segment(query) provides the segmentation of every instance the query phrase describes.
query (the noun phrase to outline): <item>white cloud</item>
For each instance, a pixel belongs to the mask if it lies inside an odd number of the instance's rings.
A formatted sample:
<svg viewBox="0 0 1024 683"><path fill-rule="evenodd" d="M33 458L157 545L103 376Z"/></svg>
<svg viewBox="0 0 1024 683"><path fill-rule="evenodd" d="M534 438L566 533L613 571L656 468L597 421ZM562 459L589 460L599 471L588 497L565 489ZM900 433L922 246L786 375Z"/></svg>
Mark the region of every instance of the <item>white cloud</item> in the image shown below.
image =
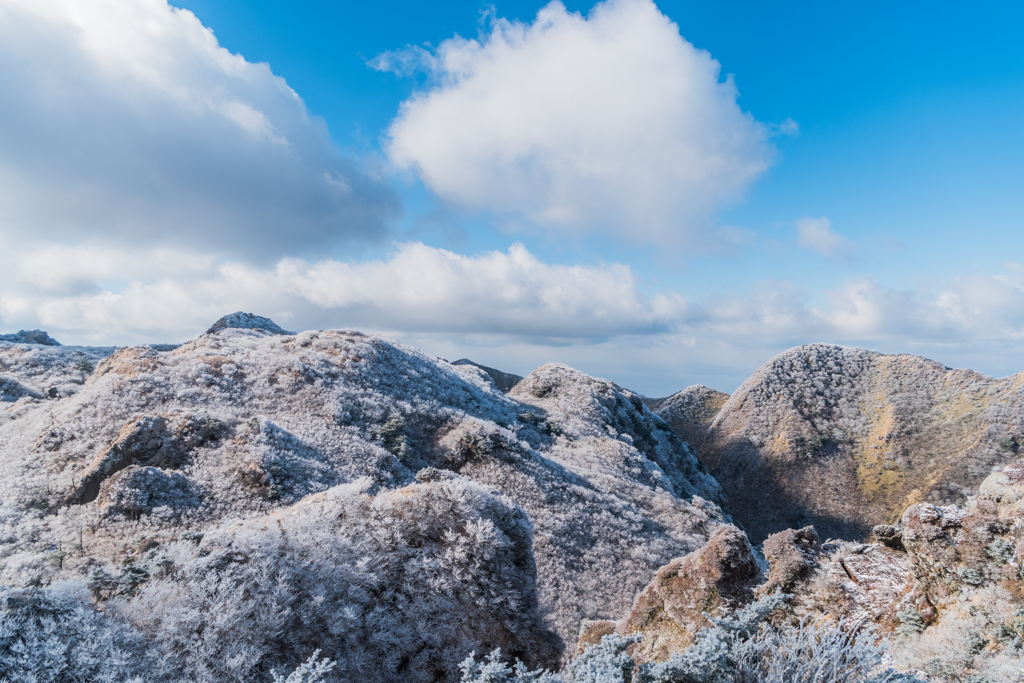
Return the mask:
<svg viewBox="0 0 1024 683"><path fill-rule="evenodd" d="M389 157L399 167L416 169L426 184L444 199L473 209L521 214L546 226L578 232L597 231L631 240L707 247L727 239L712 229L712 216L721 203L733 200L769 165L773 155L767 128L737 106L737 89L730 77L720 81L720 63L682 38L677 27L648 0L608 0L595 6L586 19L554 1L539 12L532 25L496 19L490 32L477 41L455 38L442 42L433 54L418 47L379 56L373 66L405 73L414 63L431 71L436 86L404 103L390 130Z"/></svg>
<svg viewBox="0 0 1024 683"><path fill-rule="evenodd" d="M856 250L856 245L847 238L831 229L831 222L827 217L816 218L802 217L796 221L798 236L797 240L799 245L817 252L831 259L842 260L850 258Z"/></svg>
<svg viewBox="0 0 1024 683"><path fill-rule="evenodd" d="M628 334L645 335L668 331L687 318L687 302L675 292L644 297L632 270L625 265L567 266L543 263L520 245L470 257L416 243L400 244L387 260L351 263L328 260L313 263L294 258L282 259L272 269L235 262L219 265L210 259L190 259L186 253L155 249L116 253L84 251L57 245L34 249L21 257L28 268L20 271L11 259L0 258L0 265L20 274L19 282L0 294L0 314L8 327L45 327L57 335L61 330L99 342L149 341L192 337L225 312L248 308L292 325L356 327L373 331L501 334L523 337L583 339ZM111 277L128 280L118 288L102 286ZM35 273L55 273L55 277L34 277ZM135 264L120 270L122 263Z"/></svg>
<svg viewBox="0 0 1024 683"><path fill-rule="evenodd" d="M527 339L542 345L600 338L676 334L718 343L787 345L815 341L868 344L884 342L968 344L985 340L1024 341L1024 267L1005 263L1007 274L958 277L936 288L898 289L865 277L848 280L816 302L796 283L764 280L745 293L691 300L672 290L646 295L635 272L626 264L564 265L543 262L522 246L468 256L418 243L397 244L388 259L359 262L286 258L267 268L237 261L224 263L186 250L153 247L115 250L49 245L18 251L6 249L0 241L0 271L13 274L0 293L0 327L39 327L108 343L191 337L225 312L245 308L302 327L339 326L400 334L494 335Z"/></svg>
<svg viewBox="0 0 1024 683"><path fill-rule="evenodd" d="M995 375L1019 370L1024 341L1024 266L1007 262L1004 274L958 277L932 288L895 289L868 278L850 279L816 302L798 284L765 280L746 292L693 301L671 290L647 296L631 268L621 264L570 266L542 262L521 245L469 257L418 243L399 244L387 259L367 262L309 261L287 257L268 267L236 262L221 263L185 250L145 247L114 250L47 245L16 253L0 242L0 272L13 274L0 289L0 333L40 327L66 343L120 344L186 340L198 334L224 313L241 309L267 315L291 329L339 327L396 336L448 357L466 356L514 371L528 371L543 362L558 360L654 394L682 388L687 381L701 381L728 390L776 352L798 344L823 341L927 355L949 363L957 361Z"/></svg>
<svg viewBox="0 0 1024 683"><path fill-rule="evenodd" d="M31 242L42 236L53 241L132 244L166 244L247 256L297 253L341 239L381 239L398 204L388 187L355 168L332 147L324 122L307 114L303 100L264 64L254 64L226 51L191 12L171 7L165 0L6 0L0 9L0 231L10 241Z"/></svg>

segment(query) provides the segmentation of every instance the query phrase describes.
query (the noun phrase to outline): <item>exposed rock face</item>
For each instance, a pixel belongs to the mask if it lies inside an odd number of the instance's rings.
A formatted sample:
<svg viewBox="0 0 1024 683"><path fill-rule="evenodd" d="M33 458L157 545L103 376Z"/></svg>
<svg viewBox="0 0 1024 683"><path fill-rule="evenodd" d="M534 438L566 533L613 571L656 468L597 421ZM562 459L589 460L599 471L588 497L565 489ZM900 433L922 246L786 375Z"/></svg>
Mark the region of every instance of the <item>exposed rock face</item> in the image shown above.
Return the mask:
<svg viewBox="0 0 1024 683"><path fill-rule="evenodd" d="M789 529L769 536L763 545L765 557L770 566L768 581L758 590L763 594L772 593L776 590L791 591L798 581L806 578L818 565L818 560L821 550L819 538L813 526L797 530Z"/></svg>
<svg viewBox="0 0 1024 683"><path fill-rule="evenodd" d="M4 335L0 335L0 341L24 344L33 344L51 346L60 346L59 342L49 336L47 332L38 329L29 331L23 330L16 333Z"/></svg>
<svg viewBox="0 0 1024 683"><path fill-rule="evenodd" d="M676 559L659 569L655 578L637 598L621 629L625 633L642 633L643 639L632 653L638 661L663 660L690 644L696 632L708 625L706 614L717 616L723 612L747 604L753 597L753 590L761 578L761 572L745 534L734 526L720 528L705 546L684 557ZM588 632L586 636L592 639L594 635Z"/></svg>
<svg viewBox="0 0 1024 683"><path fill-rule="evenodd" d="M722 408L729 399L729 395L701 385L694 385L663 399L646 399L648 406L664 419L680 438L693 446L700 452L704 449L710 426Z"/></svg>
<svg viewBox="0 0 1024 683"><path fill-rule="evenodd" d="M963 506L937 506L926 503L911 505L902 515L899 526L891 526L883 532L887 544L825 543L815 567L795 586L797 614L813 616L825 613L845 616L853 620L869 619L883 630L896 633L901 655L939 680L963 680L973 674L989 680L1015 681L1024 668L1024 525L1024 469L1010 468L986 478L977 495ZM904 551L894 549L897 538Z"/></svg>
<svg viewBox="0 0 1024 683"><path fill-rule="evenodd" d="M902 541L902 530L899 526L887 525L877 525L873 528L872 533L876 540L886 546L896 550L905 550Z"/></svg>
<svg viewBox="0 0 1024 683"><path fill-rule="evenodd" d="M165 543L186 529L202 533L227 519L263 516L334 487L367 477L373 492L404 488L424 468L466 477L512 498L532 519L540 604L571 649L583 621L620 616L658 567L701 546L727 519L717 505L721 490L686 445L632 393L563 366L543 366L506 396L475 367L450 364L410 348L345 330L284 335L228 326L170 350L152 347L100 350L0 344L1 370L25 387L63 380L75 388L55 399L23 397L0 413L0 521L2 528L0 583L17 586L90 571L96 564L122 562L141 536L148 543ZM83 546L56 565L46 559L55 547Z"/></svg>
<svg viewBox="0 0 1024 683"><path fill-rule="evenodd" d="M496 369L476 363L467 359L461 359L453 362L453 365L467 365L476 367L485 372L494 382L498 389L505 393L509 393L516 384L524 378L510 373L506 373Z"/></svg>
<svg viewBox="0 0 1024 683"><path fill-rule="evenodd" d="M65 498L64 503L70 505L89 503L96 499L103 481L132 464L140 464L175 468L180 465L184 455L179 443L169 432L166 418L157 416L138 419L126 424L107 449L96 456Z"/></svg>
<svg viewBox="0 0 1024 683"><path fill-rule="evenodd" d="M295 334L285 330L268 318L240 311L224 316L217 321L204 334L213 334L228 329L246 329L273 335L282 335Z"/></svg>
<svg viewBox="0 0 1024 683"><path fill-rule="evenodd" d="M954 370L917 356L891 355L824 344L815 344L786 351L756 371L722 407L699 454L723 486L732 512L757 543L778 530L813 525L824 538L864 539L876 524L893 524L908 505L925 501L939 506L962 503L995 467L1015 461L1024 439L1024 374L996 380L968 370Z"/></svg>
<svg viewBox="0 0 1024 683"><path fill-rule="evenodd" d="M632 610L619 622L587 622L579 634L578 650L597 641L613 627L620 633L641 633L644 639L633 648L639 659L667 659L674 651L691 642L697 630L709 626L701 614L724 615L761 596L781 590L793 595L788 608L773 615L775 620L844 619L849 624L868 624L895 642L894 661L901 667L927 672L933 681L1024 681L1024 468L1008 468L987 478L965 507L919 504L908 507L899 524L882 531L890 545L832 541L820 544L814 528L791 529L770 536L763 546L771 568L766 582L758 587L758 571L744 534L732 526L719 530L706 546L659 569L655 580L639 595ZM892 548L897 538L904 551Z"/></svg>

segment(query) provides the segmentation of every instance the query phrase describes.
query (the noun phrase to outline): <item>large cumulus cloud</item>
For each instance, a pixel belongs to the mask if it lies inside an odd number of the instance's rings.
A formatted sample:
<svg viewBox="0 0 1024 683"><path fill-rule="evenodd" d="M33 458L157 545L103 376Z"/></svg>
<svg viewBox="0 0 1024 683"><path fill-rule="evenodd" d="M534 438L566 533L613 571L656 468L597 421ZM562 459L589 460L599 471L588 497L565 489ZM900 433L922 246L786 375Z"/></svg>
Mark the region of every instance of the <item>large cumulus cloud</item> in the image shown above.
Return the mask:
<svg viewBox="0 0 1024 683"><path fill-rule="evenodd" d="M171 7L165 0L5 0L0 9L0 231L11 241L103 242L192 245L202 250L252 256L300 252L343 239L378 240L385 236L387 220L397 212L397 202L386 185L356 168L332 147L324 122L308 114L302 99L264 64L254 64L226 51L191 12Z"/></svg>
<svg viewBox="0 0 1024 683"><path fill-rule="evenodd" d="M473 209L518 214L555 229L579 233L596 231L638 241L709 247L724 238L713 229L713 212L724 203L737 198L748 184L768 167L773 155L767 128L737 106L738 92L730 76L722 80L720 63L682 38L678 28L649 0L608 0L595 6L587 17L568 12L557 0L541 10L532 24L495 20L489 33L474 41L457 37L443 42L432 53L418 47L381 55L373 63L377 68L404 71L416 67L429 70L433 85L404 103L389 131L388 154L396 166L415 169L426 184L442 198Z"/></svg>

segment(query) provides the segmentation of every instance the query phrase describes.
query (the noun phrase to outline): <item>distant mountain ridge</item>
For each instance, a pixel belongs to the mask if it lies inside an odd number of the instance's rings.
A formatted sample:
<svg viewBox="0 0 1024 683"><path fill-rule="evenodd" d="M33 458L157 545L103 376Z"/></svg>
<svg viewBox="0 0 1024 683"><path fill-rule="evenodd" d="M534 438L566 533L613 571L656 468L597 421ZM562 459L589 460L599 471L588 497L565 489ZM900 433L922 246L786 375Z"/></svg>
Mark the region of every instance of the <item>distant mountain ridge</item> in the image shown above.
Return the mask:
<svg viewBox="0 0 1024 683"><path fill-rule="evenodd" d="M509 393L515 385L521 381L524 377L509 373L506 373L496 369L476 363L468 359L463 358L453 362L452 365L467 365L476 367L484 371L495 383L498 388L504 393Z"/></svg>

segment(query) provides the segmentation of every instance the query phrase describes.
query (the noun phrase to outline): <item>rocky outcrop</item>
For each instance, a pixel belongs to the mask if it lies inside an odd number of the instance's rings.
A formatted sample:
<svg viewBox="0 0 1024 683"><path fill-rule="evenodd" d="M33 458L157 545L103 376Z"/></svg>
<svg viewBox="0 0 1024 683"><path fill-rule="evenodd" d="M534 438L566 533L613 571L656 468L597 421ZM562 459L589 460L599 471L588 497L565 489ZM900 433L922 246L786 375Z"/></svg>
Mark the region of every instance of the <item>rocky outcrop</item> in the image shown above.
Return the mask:
<svg viewBox="0 0 1024 683"><path fill-rule="evenodd" d="M59 342L49 336L47 332L38 329L29 331L23 330L12 334L0 335L0 341L23 344L33 344L49 346L61 346Z"/></svg>
<svg viewBox="0 0 1024 683"><path fill-rule="evenodd" d="M987 680L1018 680L1007 672L1024 671L1024 529L1024 468L1008 468L985 479L976 495L962 506L921 503L908 506L898 523L880 531L885 543L869 544L834 542L824 543L816 565L794 589L796 614L813 617L826 613L845 616L852 620L868 620L897 638L901 657L940 680L965 680L971 675Z"/></svg>
<svg viewBox="0 0 1024 683"><path fill-rule="evenodd" d="M706 546L659 569L655 579L640 593L631 611L619 621L585 622L576 646L579 651L611 632L643 635L641 642L630 647L637 661L664 660L693 641L698 631L711 625L707 616L723 618L754 599L781 591L790 595L785 609L772 613L772 622L796 624L825 620L867 626L893 642L892 659L902 669L913 669L935 681L1024 681L1024 472L1024 468L1008 468L985 479L977 495L962 506L911 505L902 516L899 524L880 531L887 544L828 540L822 544L813 526L771 534L763 546L770 568L764 584L744 534L734 527L719 529Z"/></svg>
<svg viewBox="0 0 1024 683"><path fill-rule="evenodd" d="M875 525L894 525L908 505L927 502L939 507L963 503L993 469L1016 461L1024 439L1024 374L996 380L969 370L953 370L919 356L886 354L825 344L812 344L781 353L755 372L728 400L717 415L699 449L701 458L724 488L732 512L757 543L781 529L813 525L824 538L867 539Z"/></svg>
<svg viewBox="0 0 1024 683"><path fill-rule="evenodd" d="M690 644L697 632L708 625L707 615L718 616L750 602L755 588L761 579L761 572L745 534L734 526L727 526L718 530L705 546L660 568L655 578L638 596L619 630L625 634L641 633L644 637L632 653L637 661L663 660ZM593 640L593 627L582 636Z"/></svg>
<svg viewBox="0 0 1024 683"><path fill-rule="evenodd" d="M122 428L115 439L100 453L92 461L63 500L65 505L79 505L96 500L103 482L115 474L132 465L154 468L178 468L184 463L190 449L201 444L214 435L218 425L198 420L191 416L176 416L172 425L166 416L149 416L132 420Z"/></svg>
<svg viewBox="0 0 1024 683"><path fill-rule="evenodd" d="M700 452L704 447L709 435L709 428L718 414L729 398L728 394L714 390L702 385L694 385L663 399L644 399L649 407L667 423L680 438L693 446Z"/></svg>
<svg viewBox="0 0 1024 683"><path fill-rule="evenodd" d="M452 365L466 365L478 368L486 373L494 382L498 389L504 393L509 393L516 384L524 378L510 373L506 373L496 369L476 363L468 359L461 359L453 362Z"/></svg>
<svg viewBox="0 0 1024 683"><path fill-rule="evenodd" d="M284 335L295 334L285 330L268 318L249 313L240 311L221 317L206 331L206 335L215 334L227 329L244 329L274 335Z"/></svg>
<svg viewBox="0 0 1024 683"><path fill-rule="evenodd" d="M779 590L789 592L802 580L806 579L818 565L818 560L821 550L820 540L813 526L797 529L789 529L769 536L763 544L764 555L769 564L769 573L767 582L758 589L761 594L769 594Z"/></svg>

